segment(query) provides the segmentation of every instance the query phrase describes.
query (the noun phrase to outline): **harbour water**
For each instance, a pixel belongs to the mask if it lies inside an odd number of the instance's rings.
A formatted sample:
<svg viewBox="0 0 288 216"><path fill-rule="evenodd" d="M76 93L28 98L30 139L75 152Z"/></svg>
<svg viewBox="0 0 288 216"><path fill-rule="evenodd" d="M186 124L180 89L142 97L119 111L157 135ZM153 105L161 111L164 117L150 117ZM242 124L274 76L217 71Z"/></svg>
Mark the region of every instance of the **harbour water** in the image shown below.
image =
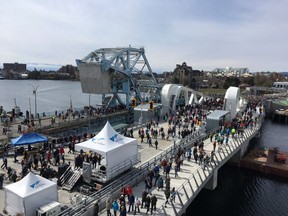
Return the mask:
<svg viewBox="0 0 288 216"><path fill-rule="evenodd" d="M57 110L58 112L69 109L70 105L70 97L72 102L73 108L82 108L89 104L89 94L82 93L81 85L79 81L64 81L34 80L0 80L0 106L3 106L4 110L11 111L15 104L13 99L15 99L17 104L20 108L23 113L27 110L32 112L34 115L35 111L35 96L33 93L33 87L37 89L36 93L36 97L37 113L42 114L44 112L49 113L53 113ZM90 104L94 106L101 102L101 95L90 95Z"/></svg>
<svg viewBox="0 0 288 216"><path fill-rule="evenodd" d="M227 216L277 216L288 215L288 181L287 179L259 173L255 171L225 165L225 166L220 169L218 175L218 186L214 191L202 190L193 202L188 209L188 215L215 216ZM272 123L270 120L266 120L261 131L261 137L253 139L250 144L257 146L264 145L268 147L273 147L278 146L282 150L288 152L287 124Z"/></svg>
<svg viewBox="0 0 288 216"><path fill-rule="evenodd" d="M219 170L218 187L213 191L203 190L197 197L188 209L187 215L215 216L220 215L243 216L288 215L287 195L288 193L288 180L280 178L261 174L256 172L229 166L225 166ZM37 92L37 109L38 113L59 111L68 109L70 105L70 96L71 96L73 107L80 108L88 105L89 101L89 95L82 93L80 82L68 81L49 81L43 80L39 81L25 80L0 80L0 104L7 111L11 110L14 106L14 98L22 111L30 110L30 103L32 113L34 113L35 99L32 93L33 89L32 85L35 87L39 85ZM273 147L278 146L282 150L288 152L288 146L287 125L272 122L267 120L263 126L260 139L254 139L252 144L257 145L264 145L268 147ZM90 96L90 104L94 106L100 103L101 96Z"/></svg>

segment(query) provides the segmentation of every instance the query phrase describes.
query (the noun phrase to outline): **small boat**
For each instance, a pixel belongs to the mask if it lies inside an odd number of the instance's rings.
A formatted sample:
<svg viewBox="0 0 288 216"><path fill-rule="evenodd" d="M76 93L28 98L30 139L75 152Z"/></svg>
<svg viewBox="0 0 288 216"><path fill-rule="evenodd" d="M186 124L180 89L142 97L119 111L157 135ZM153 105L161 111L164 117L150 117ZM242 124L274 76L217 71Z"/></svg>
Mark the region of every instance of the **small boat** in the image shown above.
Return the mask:
<svg viewBox="0 0 288 216"><path fill-rule="evenodd" d="M2 75L0 75L0 80L4 80L6 78Z"/></svg>

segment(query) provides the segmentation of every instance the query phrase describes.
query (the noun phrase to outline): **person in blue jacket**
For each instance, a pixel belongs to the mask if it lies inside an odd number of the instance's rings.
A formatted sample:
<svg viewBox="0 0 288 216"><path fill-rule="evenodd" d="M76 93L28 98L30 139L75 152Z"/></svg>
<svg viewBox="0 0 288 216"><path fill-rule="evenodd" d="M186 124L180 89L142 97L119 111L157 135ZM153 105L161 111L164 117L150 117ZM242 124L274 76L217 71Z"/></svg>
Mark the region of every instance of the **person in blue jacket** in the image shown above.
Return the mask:
<svg viewBox="0 0 288 216"><path fill-rule="evenodd" d="M112 204L112 208L114 212L114 216L116 216L118 211L119 211L119 205L117 201L115 199Z"/></svg>

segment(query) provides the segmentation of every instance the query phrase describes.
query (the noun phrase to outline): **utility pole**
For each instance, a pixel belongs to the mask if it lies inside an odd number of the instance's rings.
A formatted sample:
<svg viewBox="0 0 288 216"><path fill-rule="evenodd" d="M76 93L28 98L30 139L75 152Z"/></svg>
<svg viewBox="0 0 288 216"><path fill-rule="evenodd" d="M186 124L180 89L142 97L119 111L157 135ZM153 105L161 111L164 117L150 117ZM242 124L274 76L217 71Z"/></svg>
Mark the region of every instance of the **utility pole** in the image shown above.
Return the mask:
<svg viewBox="0 0 288 216"><path fill-rule="evenodd" d="M34 115L35 120L37 117L37 90L39 86L38 84L35 88L32 84L28 84L31 86L32 86L33 90L32 93L34 94L35 98L35 115L34 113L35 117Z"/></svg>

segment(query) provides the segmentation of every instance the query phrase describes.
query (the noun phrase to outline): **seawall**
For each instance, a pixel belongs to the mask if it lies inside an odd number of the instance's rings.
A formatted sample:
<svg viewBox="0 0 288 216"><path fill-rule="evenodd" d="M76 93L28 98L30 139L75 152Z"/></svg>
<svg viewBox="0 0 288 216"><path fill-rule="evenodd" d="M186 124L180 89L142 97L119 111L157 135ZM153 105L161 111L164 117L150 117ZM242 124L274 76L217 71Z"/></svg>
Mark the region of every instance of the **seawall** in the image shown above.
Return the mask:
<svg viewBox="0 0 288 216"><path fill-rule="evenodd" d="M272 150L271 149L265 150L260 150L256 148L251 151L241 160L240 165L241 167L257 171L265 174L274 175L286 178L288 178L288 162L287 159L284 163L275 161L275 157L276 153ZM284 152L279 152L282 154L287 158L288 158L288 153Z"/></svg>

